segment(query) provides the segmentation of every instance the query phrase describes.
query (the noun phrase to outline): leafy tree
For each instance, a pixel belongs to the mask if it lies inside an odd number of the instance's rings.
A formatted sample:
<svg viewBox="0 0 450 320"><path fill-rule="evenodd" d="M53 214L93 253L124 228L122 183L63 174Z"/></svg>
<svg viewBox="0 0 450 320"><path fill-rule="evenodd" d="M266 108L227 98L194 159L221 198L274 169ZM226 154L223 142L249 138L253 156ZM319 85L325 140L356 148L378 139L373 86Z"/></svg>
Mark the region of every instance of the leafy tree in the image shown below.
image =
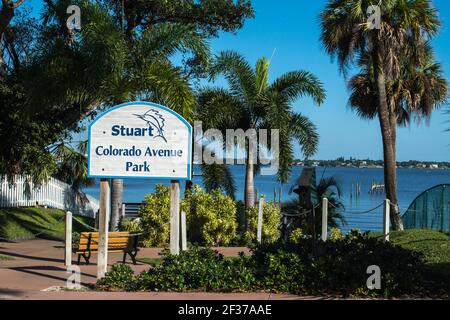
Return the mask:
<svg viewBox="0 0 450 320"><path fill-rule="evenodd" d="M428 57L424 46L437 32L440 25L437 12L432 6L430 0L385 0L380 2L381 20L380 28L374 28L365 14L368 7L374 3L368 0L329 0L321 15L321 25L322 31L321 40L328 54L337 59L341 70L346 76L349 66L357 64L357 57L367 57L373 69L371 79L375 89L375 104L380 125L383 144L384 166L384 178L387 197L391 202L391 222L396 230L402 230L403 226L398 208L395 147L395 130L397 119L399 103L390 103L389 96L389 90L394 87L395 79L399 79L405 71L405 66L414 69L419 68ZM432 106L428 101L424 100L425 104Z"/></svg>
<svg viewBox="0 0 450 320"><path fill-rule="evenodd" d="M306 95L312 97L317 104L321 104L325 97L324 90L320 81L311 73L304 71L293 71L283 75L270 84L268 80L269 72L269 61L264 58L258 60L254 69L250 65L240 54L232 51L224 51L217 56L210 69L211 79L215 78L220 74L224 75L229 85L229 89L213 88L205 88L199 93L198 102L199 107L198 111L199 117L206 128L217 128L225 133L226 129L280 129L280 166L278 172L278 179L282 182L286 182L291 170L290 165L294 158L292 141L295 139L299 142L306 157L312 155L316 150L318 142L318 135L315 127L306 117L292 110L292 103L298 98ZM245 204L247 208L254 207L254 198L255 150L247 142L244 147L246 155Z"/></svg>
<svg viewBox="0 0 450 320"><path fill-rule="evenodd" d="M94 117L97 111L131 99L151 100L167 105L190 120L195 101L189 81L193 78L201 76L209 61L209 47L206 40L217 35L219 31L234 31L241 27L245 19L254 15L249 1L240 1L236 4L224 0L202 1L143 1L45 0L40 22L33 19L16 14L16 9L23 1L4 0L0 13L0 48L7 48L0 52L0 66L4 71L0 79L0 97L2 112L5 116L0 122L0 135L7 138L0 141L0 172L10 177L18 173L31 175L36 182L47 178L56 172L55 160L48 148L56 142L69 139L72 132L80 131L79 122L88 117ZM82 29L78 33L68 29L66 25L67 14L65 9L72 4L80 5L82 15ZM172 58L176 53L183 57L181 66L174 64ZM114 181L113 186L120 185L120 181ZM121 195L120 189L112 195Z"/></svg>

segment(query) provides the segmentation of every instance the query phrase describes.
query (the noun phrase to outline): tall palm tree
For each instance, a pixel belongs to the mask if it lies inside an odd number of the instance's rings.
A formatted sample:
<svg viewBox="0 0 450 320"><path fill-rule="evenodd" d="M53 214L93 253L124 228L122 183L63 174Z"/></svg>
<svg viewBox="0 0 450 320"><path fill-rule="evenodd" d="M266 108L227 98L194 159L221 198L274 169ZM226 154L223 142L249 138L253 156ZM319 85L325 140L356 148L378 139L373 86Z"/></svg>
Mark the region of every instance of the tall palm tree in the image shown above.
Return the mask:
<svg viewBox="0 0 450 320"><path fill-rule="evenodd" d="M412 66L417 66L424 58L423 44L436 34L440 25L437 12L432 6L430 0L387 0L379 1L381 16L381 28L373 28L372 22L366 16L366 11L373 3L369 0L329 0L321 16L321 40L328 54L337 58L341 71L346 75L349 67L356 62L356 58L367 56L373 68L373 75L372 80L375 87L376 96L375 103L380 126L383 144L384 170L384 177L387 197L391 202L391 222L396 230L403 230L403 225L398 207L395 148L395 133L391 124L396 117L397 113L393 103L389 103L388 97L389 83L400 76L404 64L401 59Z"/></svg>
<svg viewBox="0 0 450 320"><path fill-rule="evenodd" d="M444 104L447 98L448 84L444 76L442 68L440 64L436 62L433 51L429 44L423 43L424 57L416 66L409 64L407 57L402 57L401 60L402 65L399 77L390 81L387 84L387 98L390 110L395 110L390 114L391 118L390 123L392 135L393 149L394 156L396 156L396 138L397 126L404 126L409 124L413 117L419 119L424 118L428 120L431 116L433 109ZM358 62L361 72L351 78L348 84L351 94L349 101L349 105L356 111L359 116L365 119L373 119L378 115L378 111L376 107L376 88L373 78L373 68L371 64L371 60L366 56Z"/></svg>
<svg viewBox="0 0 450 320"><path fill-rule="evenodd" d="M294 158L293 145L293 140L297 139L306 158L315 153L318 142L318 135L315 127L306 117L293 111L292 104L298 98L306 95L311 97L316 104L321 104L326 96L321 82L311 73L303 71L295 71L284 74L273 82L269 84L269 60L265 58L258 59L254 70L243 56L233 51L220 52L213 63L210 71L211 79L215 79L218 75L224 75L229 85L229 89L215 88L205 88L199 93L198 102L198 115L206 128L217 128L225 133L227 129L240 129L244 130L253 129L279 129L279 136L280 144L278 176L279 181L286 182L291 170L290 165ZM258 148L271 147L259 145L253 149L247 140L242 146L245 150L246 160L245 193L245 207L249 208L254 206L254 191L255 159Z"/></svg>

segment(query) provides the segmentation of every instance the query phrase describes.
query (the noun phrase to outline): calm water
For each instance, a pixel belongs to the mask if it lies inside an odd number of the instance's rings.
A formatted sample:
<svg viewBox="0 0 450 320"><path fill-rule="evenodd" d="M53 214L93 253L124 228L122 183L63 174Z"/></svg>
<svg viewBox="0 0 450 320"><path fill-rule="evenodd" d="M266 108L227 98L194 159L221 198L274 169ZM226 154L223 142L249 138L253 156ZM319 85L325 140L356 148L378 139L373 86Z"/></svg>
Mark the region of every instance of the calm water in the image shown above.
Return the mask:
<svg viewBox="0 0 450 320"><path fill-rule="evenodd" d="M381 204L385 194L371 195L368 192L373 181L383 182L383 169L379 168L326 168L317 167L316 172L317 180L323 177L334 176L340 183L343 194L341 199L345 205L346 210L345 215L348 224L342 228L344 232L352 228L357 228L364 230L380 231L382 227L382 207L369 213L362 213ZM399 204L402 214L414 199L423 191L438 184L450 183L450 170L414 169L398 169L398 192ZM302 167L294 166L288 183L281 185L277 183L275 176L255 176L255 184L258 194L264 194L268 200L273 200L274 194L274 188L276 188L278 197L279 188L282 187L282 201L288 201L297 195L288 193L301 172ZM168 184L168 181L153 181L142 179L129 179L124 181L124 202L141 202L146 194L153 192L155 184L160 183ZM236 195L237 199L243 200L245 170L245 166L233 166L232 171L235 178L237 190ZM99 199L99 184L92 187L86 188L85 192ZM350 196L353 184L353 191L358 182L361 186L361 193L358 198ZM202 185L202 177L195 177L193 182ZM184 190L184 183L181 184L182 190Z"/></svg>

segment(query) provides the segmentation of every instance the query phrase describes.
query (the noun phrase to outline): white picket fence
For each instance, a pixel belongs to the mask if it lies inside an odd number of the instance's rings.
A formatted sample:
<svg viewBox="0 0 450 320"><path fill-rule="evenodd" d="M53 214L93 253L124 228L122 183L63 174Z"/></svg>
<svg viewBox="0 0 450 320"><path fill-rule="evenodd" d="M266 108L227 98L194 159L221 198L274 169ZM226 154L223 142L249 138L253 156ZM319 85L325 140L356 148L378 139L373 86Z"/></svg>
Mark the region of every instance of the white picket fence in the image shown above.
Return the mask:
<svg viewBox="0 0 450 320"><path fill-rule="evenodd" d="M69 185L54 178L50 178L48 181L43 183L39 186L35 186L32 182L27 180L24 176L15 176L12 185L4 176L0 176L0 208L15 207L22 207L43 206L65 210L75 213L90 216L94 216L98 209L98 200L88 196L89 203L83 207L77 204L75 200L75 194L71 189Z"/></svg>

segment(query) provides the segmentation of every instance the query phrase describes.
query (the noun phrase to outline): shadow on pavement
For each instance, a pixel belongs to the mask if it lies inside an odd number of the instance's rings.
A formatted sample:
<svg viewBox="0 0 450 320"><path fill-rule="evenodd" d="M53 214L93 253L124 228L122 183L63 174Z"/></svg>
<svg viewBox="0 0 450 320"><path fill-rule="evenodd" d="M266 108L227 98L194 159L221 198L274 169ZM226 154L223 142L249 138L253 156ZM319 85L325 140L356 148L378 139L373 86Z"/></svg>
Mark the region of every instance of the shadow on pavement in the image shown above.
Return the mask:
<svg viewBox="0 0 450 320"><path fill-rule="evenodd" d="M62 268L53 266L31 266L27 267L13 267L8 269L17 271L38 276L52 279L65 282L67 281L69 276L70 276L70 272L68 274L65 268ZM60 272L66 275L67 274L67 277L52 275L45 272L54 271ZM96 279L96 276L90 274L82 273L81 272L81 276L88 277L95 279ZM82 285L87 286L93 284L91 283L87 283L81 282Z"/></svg>
<svg viewBox="0 0 450 320"><path fill-rule="evenodd" d="M9 251L0 251L0 254L8 255L14 257L27 259L31 260L35 260L51 262L64 263L64 259L51 258L45 257L39 257L26 255L13 252Z"/></svg>

